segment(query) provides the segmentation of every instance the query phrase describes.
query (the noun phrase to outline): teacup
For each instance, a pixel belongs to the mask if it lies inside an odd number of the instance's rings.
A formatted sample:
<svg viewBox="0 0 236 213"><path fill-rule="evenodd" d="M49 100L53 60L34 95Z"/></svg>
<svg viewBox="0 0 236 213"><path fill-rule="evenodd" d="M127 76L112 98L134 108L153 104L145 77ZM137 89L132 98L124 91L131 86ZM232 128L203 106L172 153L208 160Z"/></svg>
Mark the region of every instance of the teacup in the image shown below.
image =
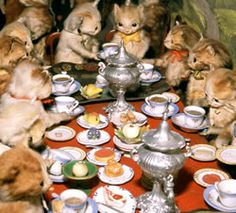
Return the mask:
<svg viewBox="0 0 236 213"><path fill-rule="evenodd" d="M142 63L143 69L142 74L141 72L140 78L144 80L152 79L153 73L153 71L154 65L146 63Z"/></svg>
<svg viewBox="0 0 236 213"><path fill-rule="evenodd" d="M145 98L145 100L146 104L153 108L156 111L158 111L158 113L163 113L165 111L167 102L168 102L168 98L166 96L159 94L156 94L149 96Z"/></svg>
<svg viewBox="0 0 236 213"><path fill-rule="evenodd" d="M227 207L236 207L236 180L234 179L229 179L219 182L215 183L215 187L219 194L219 199L222 204Z"/></svg>
<svg viewBox="0 0 236 213"><path fill-rule="evenodd" d="M74 82L74 78L67 74L57 74L53 76L52 79L55 92L65 93L68 92L71 86Z"/></svg>
<svg viewBox="0 0 236 213"><path fill-rule="evenodd" d="M203 108L199 106L191 105L192 106L187 106L184 108L185 118L185 124L191 128L195 128L200 126L204 120L206 112L205 112L204 108Z"/></svg>
<svg viewBox="0 0 236 213"><path fill-rule="evenodd" d="M83 191L78 189L67 189L60 194L60 198L64 203L66 207L75 209L79 210L83 208L84 207L86 203L88 198L87 194Z"/></svg>
<svg viewBox="0 0 236 213"><path fill-rule="evenodd" d="M59 96L55 98L56 106L57 111L60 112L72 113L74 109L78 107L79 103L79 101L72 97L68 96Z"/></svg>
<svg viewBox="0 0 236 213"><path fill-rule="evenodd" d="M115 43L109 42L108 43L104 43L102 46L105 58L106 58L117 53L118 53L118 51L119 45Z"/></svg>

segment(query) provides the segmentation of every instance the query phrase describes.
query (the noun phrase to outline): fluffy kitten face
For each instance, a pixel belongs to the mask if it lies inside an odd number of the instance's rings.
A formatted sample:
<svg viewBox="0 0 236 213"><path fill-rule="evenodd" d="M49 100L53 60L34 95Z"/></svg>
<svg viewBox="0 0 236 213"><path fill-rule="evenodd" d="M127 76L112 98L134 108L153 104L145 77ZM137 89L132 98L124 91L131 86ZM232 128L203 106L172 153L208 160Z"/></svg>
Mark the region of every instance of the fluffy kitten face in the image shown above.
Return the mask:
<svg viewBox="0 0 236 213"><path fill-rule="evenodd" d="M223 106L229 101L236 99L236 74L233 70L225 69L221 68L213 71L209 74L206 84L205 88L205 92L207 97L207 99L211 107L218 108Z"/></svg>
<svg viewBox="0 0 236 213"><path fill-rule="evenodd" d="M116 3L114 6L114 16L115 20L116 28L118 31L128 35L136 32L143 26L144 20L144 10L143 6L136 6L132 5L119 7Z"/></svg>

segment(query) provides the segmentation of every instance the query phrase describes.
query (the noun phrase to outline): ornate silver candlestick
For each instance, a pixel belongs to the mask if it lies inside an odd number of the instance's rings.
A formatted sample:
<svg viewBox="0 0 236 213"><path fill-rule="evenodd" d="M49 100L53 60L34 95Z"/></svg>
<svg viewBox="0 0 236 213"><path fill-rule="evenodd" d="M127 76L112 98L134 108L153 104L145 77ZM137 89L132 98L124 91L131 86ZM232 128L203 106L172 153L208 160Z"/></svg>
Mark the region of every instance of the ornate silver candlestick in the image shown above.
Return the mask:
<svg viewBox="0 0 236 213"><path fill-rule="evenodd" d="M112 92L117 94L117 101L108 105L106 108L106 112L108 112L110 118L113 113L119 113L125 111L129 109L133 109L133 106L129 104L125 101L125 94L128 88L132 88L134 90L139 87L139 78L140 74L143 69L143 67L134 56L129 55L126 51L124 47L123 42L119 49L118 54L110 56L106 59L107 66L102 62L99 63L99 73L107 80L109 84L109 88L110 88Z"/></svg>
<svg viewBox="0 0 236 213"><path fill-rule="evenodd" d="M191 149L187 144L186 148L187 152L183 154L181 150L186 144L185 139L179 134L173 131L171 131L167 122L167 107L166 111L163 116L163 120L159 128L151 130L143 134L142 140L144 144L137 149L133 149L131 153L134 160L139 164L143 171L144 174L155 180L154 181L153 190L137 198L138 208L140 208L143 213L169 213L180 212L175 204L174 187L174 177L176 177L178 172L182 167L184 163L185 159L191 155Z"/></svg>

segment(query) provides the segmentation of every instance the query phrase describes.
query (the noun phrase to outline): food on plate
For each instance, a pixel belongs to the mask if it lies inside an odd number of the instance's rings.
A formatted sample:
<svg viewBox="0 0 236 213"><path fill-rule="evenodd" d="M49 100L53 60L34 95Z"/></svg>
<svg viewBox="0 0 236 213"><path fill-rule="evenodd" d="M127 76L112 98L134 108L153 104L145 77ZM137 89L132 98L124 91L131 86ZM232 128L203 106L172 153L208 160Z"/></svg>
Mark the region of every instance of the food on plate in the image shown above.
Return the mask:
<svg viewBox="0 0 236 213"><path fill-rule="evenodd" d="M120 122L122 123L126 123L130 122L134 123L138 121L137 120L134 114L131 110L126 111L128 112L122 113L120 115Z"/></svg>
<svg viewBox="0 0 236 213"><path fill-rule="evenodd" d="M93 112L89 113L85 113L85 115L83 117L85 121L92 125L94 125L99 124L100 120L100 117L98 113L96 112Z"/></svg>
<svg viewBox="0 0 236 213"><path fill-rule="evenodd" d="M58 200L54 199L53 201L52 199L51 206L52 204L52 209L53 213L61 213L63 209L64 205L64 202L62 200Z"/></svg>
<svg viewBox="0 0 236 213"><path fill-rule="evenodd" d="M107 204L113 206L117 208L121 208L125 206L127 200L126 199L123 195L115 193L107 187L105 187L107 186L103 187L103 189L105 201Z"/></svg>
<svg viewBox="0 0 236 213"><path fill-rule="evenodd" d="M141 129L139 125L135 124L129 124L131 123L127 124L122 128L122 131L125 137L131 139L135 138L139 135L140 129Z"/></svg>
<svg viewBox="0 0 236 213"><path fill-rule="evenodd" d="M221 181L221 177L219 175L215 174L207 174L202 177L202 178L204 182L209 184L213 184L217 182Z"/></svg>
<svg viewBox="0 0 236 213"><path fill-rule="evenodd" d="M100 93L104 90L101 88L95 86L97 85L93 84L89 84L85 86L82 88L82 93L85 93L83 94L89 97L91 97L99 95L99 93Z"/></svg>
<svg viewBox="0 0 236 213"><path fill-rule="evenodd" d="M73 175L74 175L78 177L83 177L87 175L88 173L88 168L86 164L82 162L79 161L77 162L73 165L72 170Z"/></svg>
<svg viewBox="0 0 236 213"><path fill-rule="evenodd" d="M110 159L114 159L115 155L115 152L111 149L106 148L102 148L98 150L94 153L94 155L95 159L100 162L104 162L107 163Z"/></svg>
<svg viewBox="0 0 236 213"><path fill-rule="evenodd" d="M93 127L89 129L87 133L87 138L90 140L95 140L100 138L101 137L101 133L99 129L97 129L94 127Z"/></svg>
<svg viewBox="0 0 236 213"><path fill-rule="evenodd" d="M110 159L104 169L105 174L109 177L116 177L121 176L124 172L124 168L123 170L122 164L121 164L117 162L113 159L111 159L111 161Z"/></svg>

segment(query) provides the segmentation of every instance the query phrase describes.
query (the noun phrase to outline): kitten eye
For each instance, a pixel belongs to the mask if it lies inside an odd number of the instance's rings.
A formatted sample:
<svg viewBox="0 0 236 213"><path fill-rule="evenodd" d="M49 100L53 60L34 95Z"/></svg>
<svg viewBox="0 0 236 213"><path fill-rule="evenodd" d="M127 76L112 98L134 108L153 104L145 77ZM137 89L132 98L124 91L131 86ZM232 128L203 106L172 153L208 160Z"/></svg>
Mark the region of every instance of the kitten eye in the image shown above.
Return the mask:
<svg viewBox="0 0 236 213"><path fill-rule="evenodd" d="M97 26L95 29L95 32L98 28Z"/></svg>
<svg viewBox="0 0 236 213"><path fill-rule="evenodd" d="M194 56L193 62L195 63L197 60Z"/></svg>
<svg viewBox="0 0 236 213"><path fill-rule="evenodd" d="M132 27L136 27L137 25L138 24L134 23L133 22Z"/></svg>
<svg viewBox="0 0 236 213"><path fill-rule="evenodd" d="M213 97L213 101L219 103L219 100L214 98Z"/></svg>
<svg viewBox="0 0 236 213"><path fill-rule="evenodd" d="M118 24L119 26L123 26L123 24L119 22Z"/></svg>

